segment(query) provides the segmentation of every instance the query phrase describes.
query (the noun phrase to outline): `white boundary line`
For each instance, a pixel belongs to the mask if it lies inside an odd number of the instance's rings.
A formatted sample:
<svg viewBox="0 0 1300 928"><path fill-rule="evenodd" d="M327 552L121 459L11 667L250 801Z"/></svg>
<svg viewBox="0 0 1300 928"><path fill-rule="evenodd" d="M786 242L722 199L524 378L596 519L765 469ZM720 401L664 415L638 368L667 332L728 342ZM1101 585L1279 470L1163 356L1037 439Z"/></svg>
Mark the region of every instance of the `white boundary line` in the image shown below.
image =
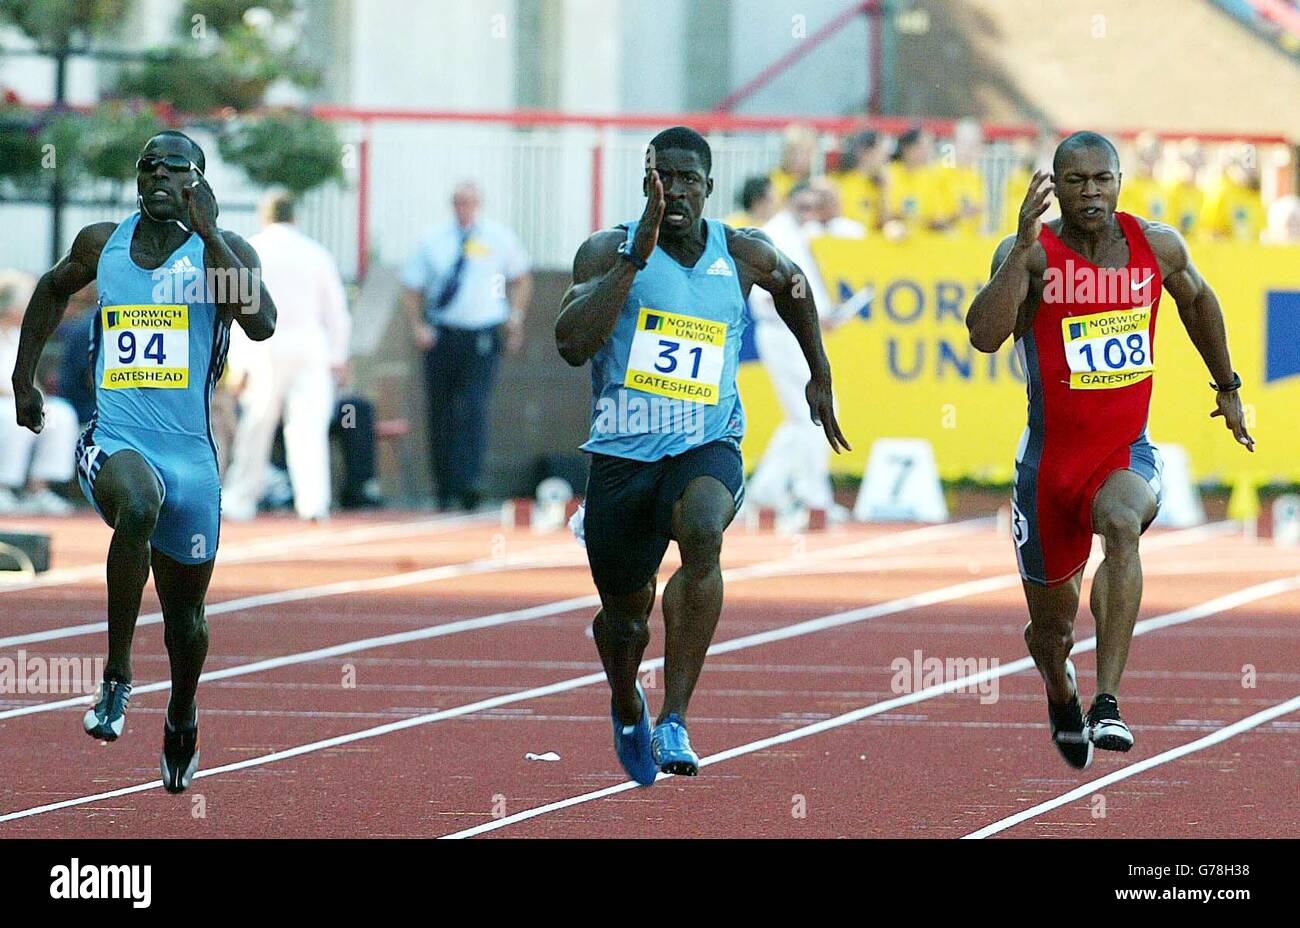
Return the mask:
<svg viewBox="0 0 1300 928"><path fill-rule="evenodd" d="M196 779L270 763L427 724L480 712L503 705L519 703L603 682L605 678L602 671L519 692L504 694L456 707L409 718L201 771L194 775ZM962 583L743 637L709 647L709 654L726 653L908 610L994 590L1019 582L1018 573ZM160 782L155 781L67 800L0 815L0 823L158 788ZM913 537L982 525L987 519L953 525L935 526L862 542L858 546L887 541L896 544L899 537L906 535ZM1163 536L1161 548L1196 541L1214 526L1203 526ZM772 575L766 563L738 569L753 571L755 576ZM802 737L797 729L767 740L777 743ZM716 762L748 751L742 747L701 762ZM663 658L642 663L642 670L662 666ZM636 785L630 781L612 790L631 788ZM866 715L886 710L867 707ZM834 719L814 725L819 731ZM962 681L953 681L947 688L960 687ZM1096 646L1094 640L1081 646ZM966 678L973 681L985 675ZM1032 664L1027 658L1021 664Z"/></svg>
<svg viewBox="0 0 1300 928"><path fill-rule="evenodd" d="M598 595L589 595L513 610L314 649L204 673L199 682L231 678L320 659L534 619L600 605ZM508 558L486 559L461 565L450 565L364 581L346 581L276 594L263 594L215 604L206 610L209 616L263 605L416 584L471 574L555 566L575 566L586 562L576 545L570 543L539 548L539 552L557 552L558 559L535 553ZM851 555L862 556L883 549L909 546L973 532L984 526L985 519L902 531L788 558L767 561L723 571L725 582L789 574L815 560L832 560ZM86 705L94 696L81 695L60 700L40 703L0 711L1 720ZM134 686L133 694L169 691L170 680ZM26 635L0 640L0 646L27 643ZM139 624L155 624L161 621L161 613L142 617ZM80 634L79 629L104 629L100 626L81 626L68 630Z"/></svg>
<svg viewBox="0 0 1300 928"><path fill-rule="evenodd" d="M1062 795L1002 819L971 833L963 835L963 839L983 839L1066 804L1091 795L1100 789L1164 764L1215 745L1281 716L1300 710L1300 694L1288 700L1224 726L1205 736L1122 768L1074 789Z"/></svg>
<svg viewBox="0 0 1300 928"><path fill-rule="evenodd" d="M561 556L568 553L570 545L546 545L525 554L492 557L358 580L347 580L262 594L257 594L209 604L205 608L205 615L212 616L273 605L357 593L400 588L468 575L552 565L566 566L579 563L575 558ZM0 638L0 648L71 638L107 631L107 622L95 622ZM158 624L163 621L162 612L139 615L136 627ZM555 552L547 556L542 552Z"/></svg>
<svg viewBox="0 0 1300 928"><path fill-rule="evenodd" d="M490 526L498 517L491 513L470 513L406 522L385 522L338 530L306 530L259 538L221 548L218 552L218 567L260 559L275 560L285 554L425 533L438 534L482 523ZM103 561L48 571L34 579L10 582L0 575L0 594L65 585L82 581L102 578L106 569Z"/></svg>
<svg viewBox="0 0 1300 928"><path fill-rule="evenodd" d="M704 767L844 726L868 717L972 687L984 681L1021 672L1034 666L1032 658L1026 657L1016 661L897 697L868 705L840 715L729 749L701 759L700 766ZM1271 581L1242 589L1193 606L1138 622L1133 633L1135 637L1162 628L1193 621L1268 597L1300 588L1300 575L1289 578ZM551 812L598 799L639 787L633 780L530 809L499 819L443 836L450 839L465 838L492 831ZM1096 638L1092 637L1077 644L1072 653L1077 654L1096 649ZM661 773L657 779L662 779L670 775Z"/></svg>

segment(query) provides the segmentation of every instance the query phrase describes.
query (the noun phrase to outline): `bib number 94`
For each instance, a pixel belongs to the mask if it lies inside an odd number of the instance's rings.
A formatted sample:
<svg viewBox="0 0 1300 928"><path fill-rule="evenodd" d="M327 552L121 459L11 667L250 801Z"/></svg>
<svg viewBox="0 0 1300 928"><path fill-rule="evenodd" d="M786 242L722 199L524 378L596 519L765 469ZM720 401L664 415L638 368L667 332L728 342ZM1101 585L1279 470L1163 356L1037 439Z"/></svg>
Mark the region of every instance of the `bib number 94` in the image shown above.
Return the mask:
<svg viewBox="0 0 1300 928"><path fill-rule="evenodd" d="M129 365L135 363L138 340L137 333L133 331L125 331L118 334L118 359L119 365ZM158 365L163 365L166 359L163 333L157 332L150 335L141 355L144 359L152 361Z"/></svg>
<svg viewBox="0 0 1300 928"><path fill-rule="evenodd" d="M139 388L166 389L185 389L189 382L189 307L185 305L105 305L101 311L103 373L100 388L112 390Z"/></svg>

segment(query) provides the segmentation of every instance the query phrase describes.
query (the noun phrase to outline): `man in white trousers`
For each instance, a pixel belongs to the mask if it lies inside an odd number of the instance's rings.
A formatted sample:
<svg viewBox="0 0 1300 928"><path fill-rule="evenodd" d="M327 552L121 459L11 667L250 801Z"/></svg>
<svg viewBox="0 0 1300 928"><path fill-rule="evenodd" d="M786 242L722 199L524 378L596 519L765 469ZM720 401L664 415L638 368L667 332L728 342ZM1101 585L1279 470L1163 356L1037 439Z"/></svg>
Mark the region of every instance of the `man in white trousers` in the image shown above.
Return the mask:
<svg viewBox="0 0 1300 928"><path fill-rule="evenodd" d="M230 364L239 394L241 412L223 495L223 516L236 522L252 519L265 488L275 431L283 418L285 454L297 515L304 520L325 521L331 508L329 430L335 407L335 390L347 382L351 326L343 283L333 256L322 246L299 231L294 225L295 201L289 193L272 192L259 207L264 229L248 240L262 260L262 280L278 306L277 338L255 343L232 330Z"/></svg>
<svg viewBox="0 0 1300 928"><path fill-rule="evenodd" d="M811 374L797 341L779 317L770 295L756 287L750 294L749 307L755 323L756 347L776 390L785 418L773 435L746 489L748 505L785 511L795 507L822 510L838 518L848 515L834 505L829 466L829 450L822 428L809 419L805 390ZM782 209L761 228L777 248L804 270L816 306L830 308L838 303L826 290L802 226L815 219L820 193L806 183L795 186Z"/></svg>

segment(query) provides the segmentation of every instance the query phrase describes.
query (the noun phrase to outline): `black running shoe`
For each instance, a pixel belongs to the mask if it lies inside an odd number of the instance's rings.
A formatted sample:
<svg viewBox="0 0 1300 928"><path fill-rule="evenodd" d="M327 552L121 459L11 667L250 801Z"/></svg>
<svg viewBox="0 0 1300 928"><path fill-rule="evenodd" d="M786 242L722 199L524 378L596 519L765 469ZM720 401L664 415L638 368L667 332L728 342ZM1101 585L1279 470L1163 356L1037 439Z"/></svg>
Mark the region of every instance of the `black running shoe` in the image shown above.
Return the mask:
<svg viewBox="0 0 1300 928"><path fill-rule="evenodd" d="M188 788L199 766L199 734L196 708L193 727L182 729L174 729L169 720L165 720L163 749L160 760L160 768L164 788L171 793L182 793Z"/></svg>
<svg viewBox="0 0 1300 928"><path fill-rule="evenodd" d="M1089 739L1078 693L1076 673L1072 661L1066 660L1066 673L1073 692L1069 701L1060 705L1049 702L1049 725L1054 744L1066 762L1077 769L1087 769L1093 757L1093 743Z"/></svg>
<svg viewBox="0 0 1300 928"><path fill-rule="evenodd" d="M115 680L111 681L106 680L101 683L100 696L93 707L86 712L83 718L83 727L87 734L96 739L108 742L116 741L124 729L124 716L128 707L132 688L131 684Z"/></svg>
<svg viewBox="0 0 1300 928"><path fill-rule="evenodd" d="M1116 698L1109 694L1103 693L1097 695L1087 715L1087 722L1092 743L1098 748L1105 750L1125 752L1131 749L1134 743L1134 738L1131 731L1120 715Z"/></svg>

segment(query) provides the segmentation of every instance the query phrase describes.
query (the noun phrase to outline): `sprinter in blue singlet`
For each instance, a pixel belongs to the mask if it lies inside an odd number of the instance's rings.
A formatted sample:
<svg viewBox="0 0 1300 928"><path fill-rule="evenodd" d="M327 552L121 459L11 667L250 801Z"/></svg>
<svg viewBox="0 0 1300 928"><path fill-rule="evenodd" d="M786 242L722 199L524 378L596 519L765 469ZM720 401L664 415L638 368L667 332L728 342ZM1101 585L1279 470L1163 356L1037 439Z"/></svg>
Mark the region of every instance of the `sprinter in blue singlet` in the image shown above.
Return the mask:
<svg viewBox="0 0 1300 928"><path fill-rule="evenodd" d="M740 446L745 420L735 380L748 295L754 284L771 293L781 317L796 336L813 375L806 391L811 414L836 452L849 447L835 418L830 367L821 342L816 306L800 270L757 229L738 230L702 217L706 200L713 190L711 150L703 137L687 127L662 131L649 144L643 187L647 200L641 219L593 235L580 247L555 331L559 352L574 367L591 362L593 393L591 434L583 449L592 455L582 524L589 561L602 604L593 624L593 633L612 692L611 712L616 753L628 775L644 786L654 782L659 772L695 776L699 765L685 726L687 707L720 615L723 591L719 557L723 534L741 504L744 479ZM677 541L683 564L664 587L663 606L666 633L664 701L654 730L637 670L650 636L648 618L655 601L658 569L670 541Z"/></svg>
<svg viewBox="0 0 1300 928"><path fill-rule="evenodd" d="M216 453L210 426L210 398L223 369L231 322L237 321L253 341L271 337L277 310L261 281L257 253L237 234L217 228L218 207L206 178L203 151L186 135L169 131L150 139L137 162L138 211L119 224L101 222L82 229L69 254L41 279L25 315L14 378L18 423L39 432L43 424L42 397L33 384L37 359L74 293L96 281L100 298L90 347L96 386L96 413L78 445L78 474L84 493L113 530L107 565L109 650L99 697L83 720L88 735L110 742L121 736L132 685L130 650L144 585L152 571L162 608L172 676L160 764L164 788L173 793L186 790L198 766L198 717L194 697L209 643L204 604L219 539L220 493Z"/></svg>

